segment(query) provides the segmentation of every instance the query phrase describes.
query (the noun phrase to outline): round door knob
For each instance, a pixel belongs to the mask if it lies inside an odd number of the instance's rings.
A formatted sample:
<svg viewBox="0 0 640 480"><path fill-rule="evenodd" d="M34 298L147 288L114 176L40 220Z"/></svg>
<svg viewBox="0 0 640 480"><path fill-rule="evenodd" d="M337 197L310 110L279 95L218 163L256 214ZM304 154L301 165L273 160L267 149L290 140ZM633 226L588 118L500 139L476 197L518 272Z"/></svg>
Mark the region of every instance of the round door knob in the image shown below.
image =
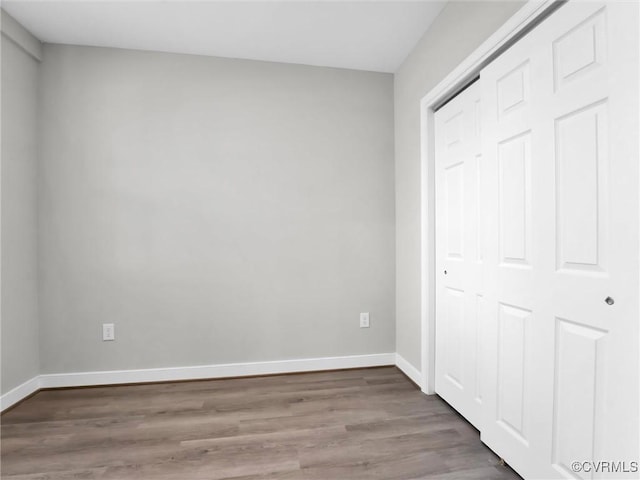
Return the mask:
<svg viewBox="0 0 640 480"><path fill-rule="evenodd" d="M444 275L447 275L447 270L444 270Z"/></svg>
<svg viewBox="0 0 640 480"><path fill-rule="evenodd" d="M609 296L605 299L605 302L609 305L613 305L615 302L613 298Z"/></svg>

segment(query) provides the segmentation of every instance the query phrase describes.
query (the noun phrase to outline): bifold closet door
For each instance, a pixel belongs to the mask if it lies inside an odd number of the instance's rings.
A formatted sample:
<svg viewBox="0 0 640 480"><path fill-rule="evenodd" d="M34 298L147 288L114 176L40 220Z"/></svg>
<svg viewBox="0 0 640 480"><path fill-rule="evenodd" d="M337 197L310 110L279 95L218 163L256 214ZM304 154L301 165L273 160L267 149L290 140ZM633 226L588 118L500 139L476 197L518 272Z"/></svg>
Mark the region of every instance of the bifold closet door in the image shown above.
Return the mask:
<svg viewBox="0 0 640 480"><path fill-rule="evenodd" d="M468 87L435 113L436 246L436 370L435 391L478 428L480 428L482 394L480 369L483 301L482 292L482 252L479 233L480 207L479 197L480 177L480 85L476 82Z"/></svg>
<svg viewBox="0 0 640 480"><path fill-rule="evenodd" d="M487 371L481 439L526 478L637 478L638 472L577 471L573 462L626 462L627 470L639 454L639 271L638 24L638 2L612 2L602 3L569 1L481 72L484 202L486 210L495 214L485 216L485 299L487 303Z"/></svg>

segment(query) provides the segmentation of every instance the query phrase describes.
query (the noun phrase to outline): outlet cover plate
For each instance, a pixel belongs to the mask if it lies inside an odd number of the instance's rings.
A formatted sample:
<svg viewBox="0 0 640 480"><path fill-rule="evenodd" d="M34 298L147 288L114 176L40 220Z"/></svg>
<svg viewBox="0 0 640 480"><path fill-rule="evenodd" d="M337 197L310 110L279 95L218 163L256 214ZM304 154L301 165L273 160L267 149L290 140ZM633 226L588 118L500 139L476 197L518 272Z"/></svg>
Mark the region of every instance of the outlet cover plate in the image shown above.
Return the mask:
<svg viewBox="0 0 640 480"><path fill-rule="evenodd" d="M105 341L114 341L115 339L115 327L113 323L108 323L110 324L102 324L102 340Z"/></svg>

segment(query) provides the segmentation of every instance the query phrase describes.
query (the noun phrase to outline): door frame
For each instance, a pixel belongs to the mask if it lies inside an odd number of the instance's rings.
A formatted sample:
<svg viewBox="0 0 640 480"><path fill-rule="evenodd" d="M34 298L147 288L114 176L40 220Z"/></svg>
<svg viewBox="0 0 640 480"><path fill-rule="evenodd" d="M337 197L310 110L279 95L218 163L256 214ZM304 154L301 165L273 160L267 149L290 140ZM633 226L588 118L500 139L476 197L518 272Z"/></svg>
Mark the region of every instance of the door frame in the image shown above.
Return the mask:
<svg viewBox="0 0 640 480"><path fill-rule="evenodd" d="M528 0L526 4L519 10L448 75L421 99L420 110L421 171L420 175L421 271L421 386L421 390L427 394L435 394L435 299L435 174L435 153L434 112L472 81L477 78L481 69L568 0Z"/></svg>

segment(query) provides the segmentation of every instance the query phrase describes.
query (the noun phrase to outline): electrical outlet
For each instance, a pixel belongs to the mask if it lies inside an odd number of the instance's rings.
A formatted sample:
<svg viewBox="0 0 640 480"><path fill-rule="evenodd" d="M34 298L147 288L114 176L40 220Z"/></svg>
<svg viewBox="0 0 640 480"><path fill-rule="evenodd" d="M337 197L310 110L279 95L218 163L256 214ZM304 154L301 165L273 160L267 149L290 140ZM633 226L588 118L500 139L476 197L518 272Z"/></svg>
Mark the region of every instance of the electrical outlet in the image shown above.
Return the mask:
<svg viewBox="0 0 640 480"><path fill-rule="evenodd" d="M368 328L370 327L369 314L368 312L362 312L364 313L360 313L360 328Z"/></svg>
<svg viewBox="0 0 640 480"><path fill-rule="evenodd" d="M115 339L115 327L113 323L109 323L111 324L103 324L102 327L102 340L105 341L114 341Z"/></svg>

